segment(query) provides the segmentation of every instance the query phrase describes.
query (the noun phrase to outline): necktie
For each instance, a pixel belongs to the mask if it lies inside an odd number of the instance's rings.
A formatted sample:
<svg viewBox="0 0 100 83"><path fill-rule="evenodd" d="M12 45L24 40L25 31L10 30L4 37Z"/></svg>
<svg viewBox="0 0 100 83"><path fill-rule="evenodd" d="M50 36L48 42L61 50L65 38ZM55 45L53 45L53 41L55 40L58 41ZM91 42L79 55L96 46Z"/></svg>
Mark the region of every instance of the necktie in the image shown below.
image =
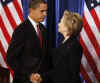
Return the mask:
<svg viewBox="0 0 100 83"><path fill-rule="evenodd" d="M42 49L42 34L41 33L39 23L37 26L37 30L38 36L40 40L40 45Z"/></svg>

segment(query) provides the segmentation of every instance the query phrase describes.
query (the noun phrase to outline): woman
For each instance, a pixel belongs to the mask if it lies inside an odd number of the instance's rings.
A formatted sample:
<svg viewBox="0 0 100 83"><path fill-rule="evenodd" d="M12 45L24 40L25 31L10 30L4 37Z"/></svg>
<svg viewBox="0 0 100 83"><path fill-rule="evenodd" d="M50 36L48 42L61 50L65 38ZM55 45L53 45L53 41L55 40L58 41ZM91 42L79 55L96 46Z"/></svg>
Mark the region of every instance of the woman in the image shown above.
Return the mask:
<svg viewBox="0 0 100 83"><path fill-rule="evenodd" d="M53 83L81 83L80 76L80 66L82 54L82 48L78 40L77 41L77 36L78 36L82 28L82 19L78 13L74 13L67 11L65 11L63 17L62 16L61 20L59 24L59 28L58 31L64 36L64 40L63 41L60 45L59 48L52 49L53 53L52 51L53 59L54 69L52 73L52 75Z"/></svg>

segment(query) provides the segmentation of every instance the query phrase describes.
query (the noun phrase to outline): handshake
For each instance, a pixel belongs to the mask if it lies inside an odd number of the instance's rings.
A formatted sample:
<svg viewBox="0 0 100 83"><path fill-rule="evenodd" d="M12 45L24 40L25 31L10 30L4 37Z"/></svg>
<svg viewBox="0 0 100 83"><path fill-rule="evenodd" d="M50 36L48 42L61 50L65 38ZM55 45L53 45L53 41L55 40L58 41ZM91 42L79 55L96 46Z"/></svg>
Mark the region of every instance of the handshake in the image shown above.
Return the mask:
<svg viewBox="0 0 100 83"><path fill-rule="evenodd" d="M36 73L32 73L30 77L30 81L33 83L41 83L42 82L42 78L41 78L40 74Z"/></svg>

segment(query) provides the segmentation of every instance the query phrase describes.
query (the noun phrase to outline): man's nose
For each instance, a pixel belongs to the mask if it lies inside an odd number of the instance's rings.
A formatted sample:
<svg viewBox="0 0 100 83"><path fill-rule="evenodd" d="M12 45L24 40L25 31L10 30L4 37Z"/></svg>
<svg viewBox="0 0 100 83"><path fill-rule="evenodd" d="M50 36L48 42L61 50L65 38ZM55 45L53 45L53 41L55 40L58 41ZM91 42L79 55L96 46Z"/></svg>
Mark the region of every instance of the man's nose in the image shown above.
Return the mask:
<svg viewBox="0 0 100 83"><path fill-rule="evenodd" d="M43 15L46 16L47 16L47 12L44 12Z"/></svg>

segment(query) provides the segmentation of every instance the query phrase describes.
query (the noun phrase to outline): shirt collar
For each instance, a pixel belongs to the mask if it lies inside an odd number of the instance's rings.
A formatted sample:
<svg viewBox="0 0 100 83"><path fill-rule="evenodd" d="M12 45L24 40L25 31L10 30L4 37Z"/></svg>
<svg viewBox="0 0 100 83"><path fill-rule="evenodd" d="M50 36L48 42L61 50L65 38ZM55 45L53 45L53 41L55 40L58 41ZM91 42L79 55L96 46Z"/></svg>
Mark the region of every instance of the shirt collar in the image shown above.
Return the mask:
<svg viewBox="0 0 100 83"><path fill-rule="evenodd" d="M38 23L36 23L29 15L28 18L33 26L34 26L35 31L37 32L37 27Z"/></svg>

